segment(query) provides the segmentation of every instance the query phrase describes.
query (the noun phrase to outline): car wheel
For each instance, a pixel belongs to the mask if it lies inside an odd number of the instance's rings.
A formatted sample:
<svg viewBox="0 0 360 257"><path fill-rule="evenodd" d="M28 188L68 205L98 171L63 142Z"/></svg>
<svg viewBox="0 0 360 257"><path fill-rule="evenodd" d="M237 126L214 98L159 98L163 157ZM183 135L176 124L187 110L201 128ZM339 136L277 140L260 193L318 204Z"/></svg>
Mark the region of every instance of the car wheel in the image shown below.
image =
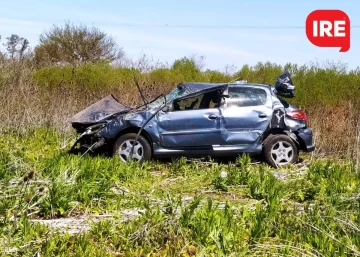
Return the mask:
<svg viewBox="0 0 360 257"><path fill-rule="evenodd" d="M298 149L296 145L290 137L286 135L282 135L271 135L265 140L263 148L263 154L265 159L267 163L276 168L279 167L283 167L296 162L298 159Z"/></svg>
<svg viewBox="0 0 360 257"><path fill-rule="evenodd" d="M141 162L145 161L150 160L151 156L151 147L149 143L143 136L139 135L138 139L136 143L135 142L137 136L138 135L134 133L130 133L121 136L117 139L114 145L113 153L118 156L120 160L124 162L128 162L132 157L132 160L137 162ZM133 147L133 153L131 158L130 154Z"/></svg>

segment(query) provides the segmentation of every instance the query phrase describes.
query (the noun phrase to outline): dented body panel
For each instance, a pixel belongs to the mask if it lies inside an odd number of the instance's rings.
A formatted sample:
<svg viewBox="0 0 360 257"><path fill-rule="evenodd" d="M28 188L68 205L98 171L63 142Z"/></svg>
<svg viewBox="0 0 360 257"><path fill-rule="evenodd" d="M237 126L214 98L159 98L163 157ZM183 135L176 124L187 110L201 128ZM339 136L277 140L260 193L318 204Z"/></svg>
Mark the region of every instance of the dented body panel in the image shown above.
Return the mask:
<svg viewBox="0 0 360 257"><path fill-rule="evenodd" d="M250 145L255 143L268 127L273 113L271 106L271 98L267 97L266 101L263 105L257 106L240 106L231 105L226 102L222 110L223 124L223 134L224 142L228 144L235 144Z"/></svg>
<svg viewBox="0 0 360 257"><path fill-rule="evenodd" d="M216 107L211 109L189 110L174 112L169 112L165 113L160 111L157 116L157 127L160 138L160 144L165 147L173 148L180 147L207 146L222 143L221 132L222 126L220 117L220 110ZM215 118L213 119L209 118L212 114Z"/></svg>
<svg viewBox="0 0 360 257"><path fill-rule="evenodd" d="M177 155L230 155L245 152L258 154L262 152L262 145L266 136L274 131L288 133L299 146L299 150L314 151L314 146L312 140L312 131L306 127L306 123L286 117L286 111L297 108L276 97L273 87L267 85L247 83L243 85L231 84L187 83L178 86L182 93L172 92L171 96L178 95L169 101L163 103L159 102L151 107L132 110L123 105L114 103L114 99L108 96L105 100L110 101L115 107L113 111L119 111L112 116L96 121L100 123L105 123L102 128L93 131L87 132L86 136L91 138L91 142L101 141L112 151L112 145L118 137L129 131L138 133L139 129L152 146L152 154L156 157L165 157ZM174 110L174 101L220 90L223 94L219 106L201 109L181 110ZM171 107L167 110L160 109L161 104ZM246 96L252 90L260 94ZM109 115L110 108L102 116ZM76 142L81 144L81 138ZM243 102L239 105L240 98Z"/></svg>

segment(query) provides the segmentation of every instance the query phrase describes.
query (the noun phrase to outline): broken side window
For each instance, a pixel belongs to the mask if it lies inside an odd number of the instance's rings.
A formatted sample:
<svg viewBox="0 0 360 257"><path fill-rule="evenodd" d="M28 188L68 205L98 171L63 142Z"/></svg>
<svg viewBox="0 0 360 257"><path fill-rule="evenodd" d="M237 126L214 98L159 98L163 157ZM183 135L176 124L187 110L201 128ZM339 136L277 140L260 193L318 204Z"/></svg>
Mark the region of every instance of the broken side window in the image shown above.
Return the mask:
<svg viewBox="0 0 360 257"><path fill-rule="evenodd" d="M230 87L229 90L229 98L226 100L228 108L230 106L242 107L253 106L258 106L266 104L267 98L267 94L265 90L260 88L244 87Z"/></svg>
<svg viewBox="0 0 360 257"><path fill-rule="evenodd" d="M174 101L174 106L173 110L175 111L186 110L195 110L200 109L217 108L220 106L221 98L221 96L219 92L215 91L214 92L210 92L196 96Z"/></svg>
<svg viewBox="0 0 360 257"><path fill-rule="evenodd" d="M201 96L192 97L175 101L174 102L174 111L186 110L190 110L199 109L199 104L201 100L203 95L199 95Z"/></svg>

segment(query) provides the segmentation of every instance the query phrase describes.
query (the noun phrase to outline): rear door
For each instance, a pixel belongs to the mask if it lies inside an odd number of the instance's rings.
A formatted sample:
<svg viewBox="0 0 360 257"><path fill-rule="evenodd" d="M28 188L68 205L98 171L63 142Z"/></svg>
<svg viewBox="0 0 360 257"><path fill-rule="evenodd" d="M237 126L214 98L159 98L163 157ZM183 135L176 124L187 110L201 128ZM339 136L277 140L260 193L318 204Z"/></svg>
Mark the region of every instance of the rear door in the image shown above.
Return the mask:
<svg viewBox="0 0 360 257"><path fill-rule="evenodd" d="M260 137L267 128L272 117L272 103L270 91L266 88L246 85L235 85L229 87L229 97L226 101L226 103L222 109L223 127L224 128L223 132L224 144L229 145L237 145L244 150L250 148L255 144L257 144Z"/></svg>

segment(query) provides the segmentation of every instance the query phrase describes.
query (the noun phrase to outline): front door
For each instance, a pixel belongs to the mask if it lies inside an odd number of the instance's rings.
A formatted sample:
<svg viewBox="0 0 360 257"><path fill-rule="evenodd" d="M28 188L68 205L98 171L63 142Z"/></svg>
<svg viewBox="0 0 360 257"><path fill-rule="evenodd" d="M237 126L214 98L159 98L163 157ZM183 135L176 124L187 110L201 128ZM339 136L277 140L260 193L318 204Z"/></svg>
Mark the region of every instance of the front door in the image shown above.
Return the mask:
<svg viewBox="0 0 360 257"><path fill-rule="evenodd" d="M185 99L175 105L173 110L166 112L160 111L157 116L160 139L161 144L165 147L170 148L199 147L205 147L222 143L221 132L221 122L220 109L207 105L207 109L203 104L204 102L203 95L195 97Z"/></svg>

